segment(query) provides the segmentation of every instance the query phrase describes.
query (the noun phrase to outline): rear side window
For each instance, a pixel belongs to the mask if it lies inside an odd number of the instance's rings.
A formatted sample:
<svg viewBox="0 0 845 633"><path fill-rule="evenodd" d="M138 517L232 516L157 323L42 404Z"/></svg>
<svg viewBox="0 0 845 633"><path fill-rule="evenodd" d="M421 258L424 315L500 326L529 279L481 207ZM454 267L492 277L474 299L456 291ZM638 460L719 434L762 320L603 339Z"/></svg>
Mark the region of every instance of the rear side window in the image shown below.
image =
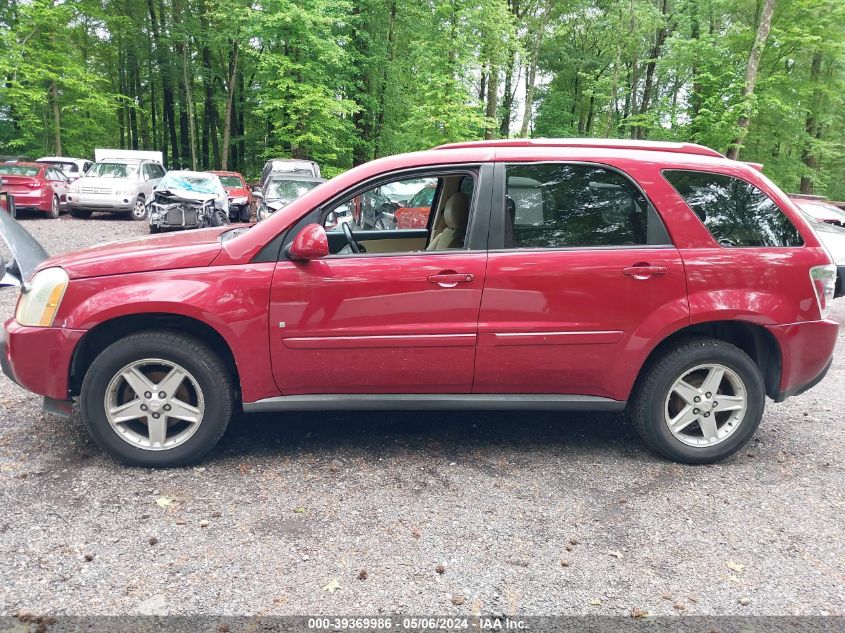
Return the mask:
<svg viewBox="0 0 845 633"><path fill-rule="evenodd" d="M694 171L666 170L664 176L704 224L718 243L726 247L778 247L799 246L803 244L803 240L791 221L786 217L773 200L757 187L743 180L726 175Z"/></svg>
<svg viewBox="0 0 845 633"><path fill-rule="evenodd" d="M659 218L638 189L624 176L614 171L597 166L579 164L548 163L544 164L510 164L506 166L506 210L504 248L549 248L631 246L669 243L668 236Z"/></svg>

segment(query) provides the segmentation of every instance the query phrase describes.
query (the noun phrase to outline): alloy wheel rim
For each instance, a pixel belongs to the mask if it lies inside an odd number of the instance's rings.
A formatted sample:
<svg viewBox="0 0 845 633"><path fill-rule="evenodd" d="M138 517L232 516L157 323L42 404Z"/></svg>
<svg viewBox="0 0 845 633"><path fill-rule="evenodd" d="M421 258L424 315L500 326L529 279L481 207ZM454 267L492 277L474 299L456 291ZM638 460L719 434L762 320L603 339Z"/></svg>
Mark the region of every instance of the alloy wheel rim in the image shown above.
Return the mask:
<svg viewBox="0 0 845 633"><path fill-rule="evenodd" d="M51 211L53 216L59 215L58 214L59 208L59 204L58 199L54 196L51 203Z"/></svg>
<svg viewBox="0 0 845 633"><path fill-rule="evenodd" d="M135 204L133 211L134 215L138 218L142 218L146 213L146 209L144 204L142 200L138 199Z"/></svg>
<svg viewBox="0 0 845 633"><path fill-rule="evenodd" d="M172 361L158 358L147 358L127 364L114 375L106 389L104 404L107 419L111 427L119 437L134 447L149 451L170 450L188 441L197 431L203 419L205 408L203 393L196 379L182 366Z"/></svg>
<svg viewBox="0 0 845 633"><path fill-rule="evenodd" d="M748 404L747 389L738 374L730 368L717 363L706 363L685 370L672 384L664 404L664 421L674 437L685 445L702 448L713 446L722 442L735 433L744 420Z"/></svg>

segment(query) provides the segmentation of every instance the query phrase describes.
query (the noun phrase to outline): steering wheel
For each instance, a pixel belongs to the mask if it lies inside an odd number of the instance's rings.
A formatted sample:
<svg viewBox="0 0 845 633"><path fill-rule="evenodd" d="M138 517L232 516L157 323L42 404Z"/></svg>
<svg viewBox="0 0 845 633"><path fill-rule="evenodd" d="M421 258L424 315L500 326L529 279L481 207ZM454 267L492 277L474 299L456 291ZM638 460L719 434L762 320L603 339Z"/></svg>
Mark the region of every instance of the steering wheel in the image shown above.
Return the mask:
<svg viewBox="0 0 845 633"><path fill-rule="evenodd" d="M357 254L361 252L361 249L359 245L355 240L351 229L348 222L343 222L341 226L345 237L348 244L352 252Z"/></svg>

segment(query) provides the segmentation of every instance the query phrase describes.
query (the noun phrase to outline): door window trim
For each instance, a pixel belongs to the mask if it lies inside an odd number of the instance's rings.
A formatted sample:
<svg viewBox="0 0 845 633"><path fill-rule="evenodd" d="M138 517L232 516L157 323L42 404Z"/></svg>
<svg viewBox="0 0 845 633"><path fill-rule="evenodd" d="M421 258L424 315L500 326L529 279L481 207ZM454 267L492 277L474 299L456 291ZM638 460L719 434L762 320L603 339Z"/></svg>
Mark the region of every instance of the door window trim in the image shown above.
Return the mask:
<svg viewBox="0 0 845 633"><path fill-rule="evenodd" d="M615 166L600 162L554 159L556 160L510 161L500 161L495 163L487 250L491 253L572 251L595 250L615 250L672 249L676 247L666 227L665 222L657 209L641 186L623 170ZM526 247L504 248L504 225L506 210L507 180L507 165L551 165L549 164L586 166L604 169L623 177L646 200L646 210L649 220L656 218L660 223L660 232L667 243L657 244L610 245L586 246Z"/></svg>
<svg viewBox="0 0 845 633"><path fill-rule="evenodd" d="M253 259L252 263L275 261L291 261L286 252L287 248L301 229L308 224L320 223L330 209L372 188L398 180L420 177L439 177L453 175L474 175L477 180L476 191L472 204L465 248L436 251L423 251L388 253L364 253L344 255L331 255L330 259L411 256L451 254L486 251L488 240L493 191L494 163L484 162L480 163L463 163L443 164L406 168L374 176L360 182L353 187L340 192L306 213L287 229L268 242ZM438 202L439 190L432 207Z"/></svg>

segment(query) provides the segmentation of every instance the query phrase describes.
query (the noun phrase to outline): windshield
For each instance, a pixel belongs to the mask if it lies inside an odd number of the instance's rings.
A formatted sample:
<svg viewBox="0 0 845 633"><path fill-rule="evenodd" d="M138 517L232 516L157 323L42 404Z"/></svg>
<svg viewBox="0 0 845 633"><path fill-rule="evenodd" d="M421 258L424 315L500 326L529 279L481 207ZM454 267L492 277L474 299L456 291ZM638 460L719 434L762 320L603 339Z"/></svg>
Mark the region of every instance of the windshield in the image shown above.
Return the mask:
<svg viewBox="0 0 845 633"><path fill-rule="evenodd" d="M33 177L38 175L40 168L36 167L11 164L0 164L0 174L6 175L23 176Z"/></svg>
<svg viewBox="0 0 845 633"><path fill-rule="evenodd" d="M162 190L169 189L185 190L197 193L216 194L219 190L218 179L213 176L209 176L189 175L182 172L174 171L167 173L157 186L157 188Z"/></svg>
<svg viewBox="0 0 845 633"><path fill-rule="evenodd" d="M224 175L219 177L221 182L224 187L242 187L243 184L240 178L236 176L228 176Z"/></svg>
<svg viewBox="0 0 845 633"><path fill-rule="evenodd" d="M267 185L267 192L265 197L267 201L282 201L286 203L292 202L314 188L320 183L316 181L273 180Z"/></svg>
<svg viewBox="0 0 845 633"><path fill-rule="evenodd" d="M105 178L126 178L134 176L137 172L138 168L138 164L116 163L102 162L94 165L86 174L86 176Z"/></svg>

